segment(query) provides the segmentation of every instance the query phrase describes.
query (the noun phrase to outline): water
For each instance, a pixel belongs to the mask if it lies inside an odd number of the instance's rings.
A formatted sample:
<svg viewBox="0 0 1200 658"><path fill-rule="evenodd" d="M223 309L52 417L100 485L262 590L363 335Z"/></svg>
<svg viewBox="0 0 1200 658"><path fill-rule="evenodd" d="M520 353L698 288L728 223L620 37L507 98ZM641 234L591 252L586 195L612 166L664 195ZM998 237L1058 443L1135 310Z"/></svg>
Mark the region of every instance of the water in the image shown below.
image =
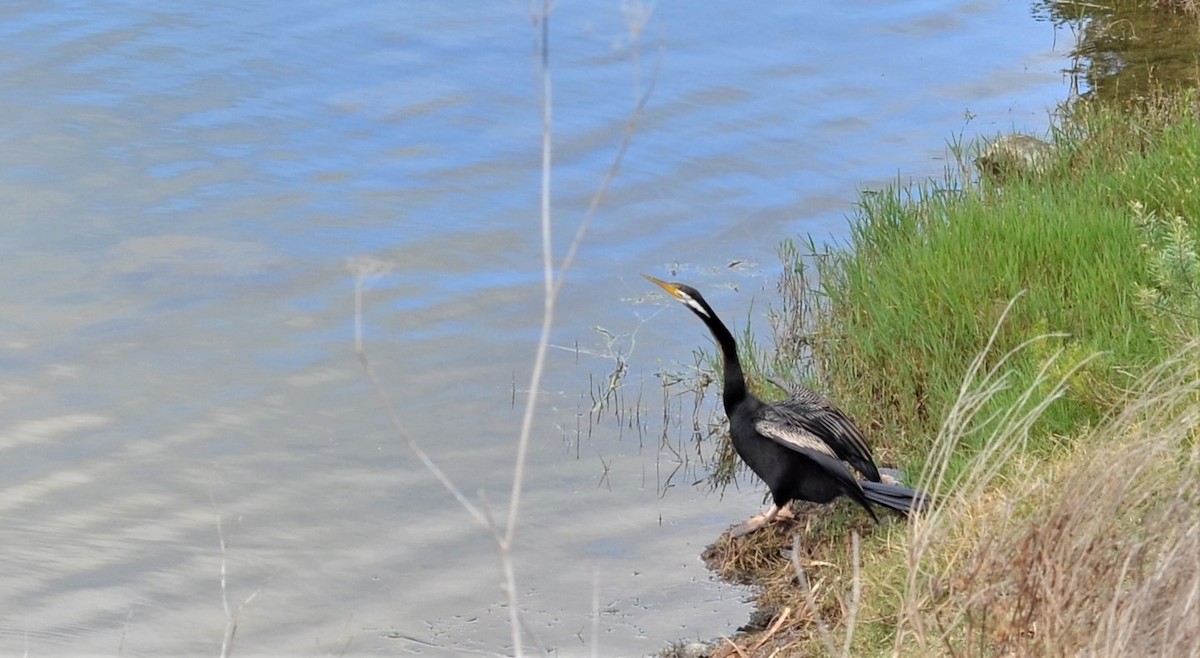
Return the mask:
<svg viewBox="0 0 1200 658"><path fill-rule="evenodd" d="M532 28L525 3L317 3L20 3L0 10L0 200L4 209L0 405L0 574L0 655L216 655L227 624L220 585L237 620L237 655L500 654L511 649L494 545L396 439L352 352L353 284L346 260L366 256L389 262L392 271L367 292L365 322L368 351L411 432L467 494L502 518L541 309L538 204L540 118ZM738 2L658 5L635 53L617 2L561 3L552 23L555 129L555 246L560 256L613 157L636 98L655 81L652 95L612 188L590 228L564 290L536 421L516 555L520 598L533 636L562 654L639 655L668 639L728 634L746 619L745 592L712 581L697 556L723 529L758 509L762 492L750 481L718 498L672 470L678 461L656 440L662 429L659 369L685 370L707 334L688 312L663 302L638 274L677 271L738 326L772 300L776 245L790 235L842 240L857 189L941 174L949 138L1046 129L1048 109L1067 94L1065 39L1021 2L862 2L745 8ZM615 366L617 353L631 365L620 388L626 410L641 408L640 421L588 423L590 392ZM592 640L593 600L600 612Z"/></svg>

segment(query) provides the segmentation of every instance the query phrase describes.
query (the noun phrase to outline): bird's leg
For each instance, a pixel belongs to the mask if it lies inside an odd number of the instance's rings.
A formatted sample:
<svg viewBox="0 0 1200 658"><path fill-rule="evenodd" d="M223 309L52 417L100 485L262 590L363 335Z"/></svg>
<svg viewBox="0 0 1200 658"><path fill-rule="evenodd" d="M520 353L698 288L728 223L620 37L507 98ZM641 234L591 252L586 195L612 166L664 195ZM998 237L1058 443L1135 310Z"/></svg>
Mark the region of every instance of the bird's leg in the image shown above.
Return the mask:
<svg viewBox="0 0 1200 658"><path fill-rule="evenodd" d="M731 538L736 538L749 534L766 526L773 522L777 517L787 519L795 518L789 506L782 508L774 504L766 513L757 515L752 517L745 522L733 528L730 532Z"/></svg>

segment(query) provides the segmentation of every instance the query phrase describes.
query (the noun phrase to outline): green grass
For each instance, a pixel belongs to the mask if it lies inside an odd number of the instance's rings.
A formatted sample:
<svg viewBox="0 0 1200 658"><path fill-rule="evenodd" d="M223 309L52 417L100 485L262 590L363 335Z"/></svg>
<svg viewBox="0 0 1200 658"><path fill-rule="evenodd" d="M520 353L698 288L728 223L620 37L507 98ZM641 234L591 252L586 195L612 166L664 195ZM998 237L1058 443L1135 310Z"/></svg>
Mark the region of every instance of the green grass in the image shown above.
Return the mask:
<svg viewBox="0 0 1200 658"><path fill-rule="evenodd" d="M1079 106L1058 135L1059 161L1044 175L1007 181L1003 188L965 186L959 181L864 194L846 247L818 258L820 286L811 291L820 310L810 338L824 384L855 418L867 419L884 452L916 469L957 395L964 370L985 343L1007 302L1020 295L1004 324L993 353L997 356L1038 335L1062 334L1035 344L1012 363L1010 392L1024 390L1044 367L1063 370L1094 353L1100 355L1070 378L1065 397L1048 409L1034 429L1033 450L1053 451L1064 436L1073 436L1102 419L1144 369L1159 362L1181 337L1164 335L1162 318L1145 304L1144 289L1155 288L1154 255L1165 248L1152 243L1134 204L1165 217L1177 217L1194 237L1200 213L1200 135L1193 96L1186 96L1135 115L1101 107ZM1012 405L1016 393L999 394L990 402L993 413Z"/></svg>

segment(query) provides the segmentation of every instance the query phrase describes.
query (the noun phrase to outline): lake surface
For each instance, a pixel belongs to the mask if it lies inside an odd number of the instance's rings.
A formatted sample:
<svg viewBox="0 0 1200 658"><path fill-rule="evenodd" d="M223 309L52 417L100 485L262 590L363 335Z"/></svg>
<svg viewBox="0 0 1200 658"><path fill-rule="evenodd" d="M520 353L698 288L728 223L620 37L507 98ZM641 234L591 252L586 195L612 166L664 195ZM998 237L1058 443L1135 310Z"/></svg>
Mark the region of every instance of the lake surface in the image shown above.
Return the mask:
<svg viewBox="0 0 1200 658"><path fill-rule="evenodd" d="M0 221L4 223L0 340L0 655L218 655L227 623L222 590L237 621L235 655L502 655L512 651L494 544L397 439L352 350L354 280L347 260L368 256L391 267L366 293L367 350L410 432L468 495L503 518L541 313L539 86L529 8L518 2L73 3L48 0L0 8ZM536 418L516 552L519 596L528 627L527 644L570 655L642 655L670 640L730 634L748 615L744 591L714 581L698 559L703 547L763 503L757 482L711 495L658 439L689 446L692 399L678 387L668 391L665 429L660 371L687 372L708 334L689 312L655 294L641 272L692 282L730 322L765 332L781 239L812 234L819 243L843 240L857 190L942 175L947 142L1017 130L1043 135L1051 107L1066 98L1069 38L1020 2L862 2L744 7L743 2L659 3L635 48L618 2L563 2L552 15L555 246L560 257L611 162L637 97L655 84L628 151L564 286ZM628 364L614 400L597 418L588 412L619 358ZM716 409L711 394L700 409L703 423Z"/></svg>

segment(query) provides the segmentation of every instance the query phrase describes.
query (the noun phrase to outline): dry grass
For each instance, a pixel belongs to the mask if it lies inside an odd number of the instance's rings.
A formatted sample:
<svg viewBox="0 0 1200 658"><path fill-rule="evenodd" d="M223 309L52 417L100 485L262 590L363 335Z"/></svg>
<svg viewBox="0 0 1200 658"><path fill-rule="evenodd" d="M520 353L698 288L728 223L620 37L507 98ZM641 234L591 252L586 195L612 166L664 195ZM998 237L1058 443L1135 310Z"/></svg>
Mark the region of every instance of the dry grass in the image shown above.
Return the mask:
<svg viewBox="0 0 1200 658"><path fill-rule="evenodd" d="M894 646L894 655L1117 656L1192 656L1200 642L1200 460L1195 428L1200 417L1200 374L1195 363L1200 351L1195 344L1144 378L1119 416L1091 433L1071 455L1050 464L1025 460L1015 464L1008 483L993 483L982 468L980 486L947 501L914 526L909 551L909 581ZM1000 442L1020 439L1002 435Z"/></svg>
<svg viewBox="0 0 1200 658"><path fill-rule="evenodd" d="M1160 11L1170 11L1177 12L1190 17L1200 17L1200 1L1196 0L1151 0L1150 5L1152 8Z"/></svg>
<svg viewBox="0 0 1200 658"><path fill-rule="evenodd" d="M878 547L880 538L903 533L904 520L888 515L878 527L856 506L843 500L833 505L796 504L796 520L779 522L743 538L731 539L726 532L702 554L710 569L727 581L756 587L756 611L735 637L728 640L714 652L713 657L740 655L753 656L811 655L825 651L830 644L842 646L847 635L853 636L854 624L851 620L859 608L854 588L864 582L860 561L855 559L854 545L860 535L873 535L876 540L867 546ZM871 563L876 556L866 555L866 560ZM843 655L842 649L830 655Z"/></svg>

